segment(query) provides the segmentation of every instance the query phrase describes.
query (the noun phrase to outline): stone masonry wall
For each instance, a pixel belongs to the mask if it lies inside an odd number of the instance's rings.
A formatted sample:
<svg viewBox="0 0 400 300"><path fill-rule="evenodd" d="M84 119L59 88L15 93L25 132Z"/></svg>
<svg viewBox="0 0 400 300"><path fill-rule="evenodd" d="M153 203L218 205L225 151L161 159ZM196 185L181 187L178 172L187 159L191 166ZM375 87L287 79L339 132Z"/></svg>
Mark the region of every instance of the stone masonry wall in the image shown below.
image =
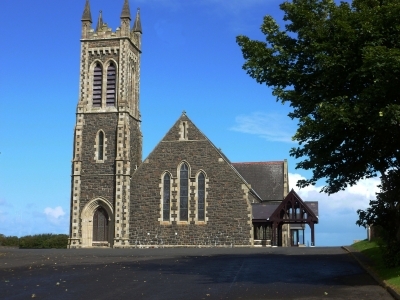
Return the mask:
<svg viewBox="0 0 400 300"><path fill-rule="evenodd" d="M142 135L140 127L140 122L131 117L130 120L130 127L131 125L130 134L130 152L131 170L131 174L135 173L135 169L139 167L142 161Z"/></svg>
<svg viewBox="0 0 400 300"><path fill-rule="evenodd" d="M179 141L179 120L138 169L132 178L130 217L130 246L178 246L224 246L251 245L251 227L250 208L243 182L227 162L221 159L221 154L192 123L188 121L188 140ZM202 224L195 224L195 209L194 190L190 189L189 206L189 222L180 222L175 219L171 222L160 222L161 200L160 192L161 176L166 170L171 173L173 182L172 189L177 185L178 177L178 166L182 161L186 161L190 167L189 176L191 182L195 181L195 177L200 170L204 171L208 180L206 204L206 222ZM176 204L179 194L172 192L172 210L176 209ZM180 212L172 211L172 217L177 216Z"/></svg>
<svg viewBox="0 0 400 300"><path fill-rule="evenodd" d="M85 114L85 123L83 127L82 156L81 196L80 209L82 210L86 203L96 197L103 197L107 199L112 203L115 195L115 157L116 145L117 113L103 113L99 114ZM104 154L105 158L104 162L96 162L95 157L95 150L97 132L101 129L105 135L105 143Z"/></svg>

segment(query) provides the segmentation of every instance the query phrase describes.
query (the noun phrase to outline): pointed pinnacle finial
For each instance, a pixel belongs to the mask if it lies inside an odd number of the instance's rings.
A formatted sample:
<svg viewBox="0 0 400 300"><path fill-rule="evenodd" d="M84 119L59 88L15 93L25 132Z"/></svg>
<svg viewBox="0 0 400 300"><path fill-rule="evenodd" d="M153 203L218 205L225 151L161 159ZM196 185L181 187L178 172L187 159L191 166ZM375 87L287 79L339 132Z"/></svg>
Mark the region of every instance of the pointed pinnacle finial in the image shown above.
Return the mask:
<svg viewBox="0 0 400 300"><path fill-rule="evenodd" d="M121 15L121 18L127 18L131 19L130 9L129 5L129 1L127 0L125 0L124 3Z"/></svg>
<svg viewBox="0 0 400 300"><path fill-rule="evenodd" d="M100 30L104 23L102 17L102 11L100 10L99 16L96 28L96 32Z"/></svg>
<svg viewBox="0 0 400 300"><path fill-rule="evenodd" d="M137 11L136 17L134 23L134 25L132 29L133 32L138 32L142 33L142 29L140 17L140 8L138 8Z"/></svg>
<svg viewBox="0 0 400 300"><path fill-rule="evenodd" d="M88 21L92 22L91 12L90 9L90 5L89 0L86 0L86 2L84 10L82 17L82 20L80 21Z"/></svg>

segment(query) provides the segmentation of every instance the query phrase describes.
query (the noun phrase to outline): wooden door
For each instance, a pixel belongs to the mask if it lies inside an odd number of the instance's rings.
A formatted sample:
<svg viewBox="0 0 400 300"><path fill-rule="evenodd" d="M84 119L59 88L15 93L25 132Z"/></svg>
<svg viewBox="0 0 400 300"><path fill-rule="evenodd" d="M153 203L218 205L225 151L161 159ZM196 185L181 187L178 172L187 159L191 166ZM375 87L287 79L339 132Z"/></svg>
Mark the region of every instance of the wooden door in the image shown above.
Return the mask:
<svg viewBox="0 0 400 300"><path fill-rule="evenodd" d="M95 211L93 219L93 241L108 241L108 215L106 211L101 207L100 207Z"/></svg>

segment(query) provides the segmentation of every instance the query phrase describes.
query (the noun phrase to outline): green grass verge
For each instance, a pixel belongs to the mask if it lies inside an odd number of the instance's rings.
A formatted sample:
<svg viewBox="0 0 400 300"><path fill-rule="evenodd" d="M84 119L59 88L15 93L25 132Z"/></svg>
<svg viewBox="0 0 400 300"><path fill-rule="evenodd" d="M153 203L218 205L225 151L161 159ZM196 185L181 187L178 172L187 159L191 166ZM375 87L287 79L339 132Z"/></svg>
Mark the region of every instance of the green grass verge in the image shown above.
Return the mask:
<svg viewBox="0 0 400 300"><path fill-rule="evenodd" d="M389 268L385 266L381 249L380 243L376 241L369 241L365 240L353 244L352 247L356 249L363 254L369 258L373 263L372 267L376 274L398 293L400 294L400 267Z"/></svg>

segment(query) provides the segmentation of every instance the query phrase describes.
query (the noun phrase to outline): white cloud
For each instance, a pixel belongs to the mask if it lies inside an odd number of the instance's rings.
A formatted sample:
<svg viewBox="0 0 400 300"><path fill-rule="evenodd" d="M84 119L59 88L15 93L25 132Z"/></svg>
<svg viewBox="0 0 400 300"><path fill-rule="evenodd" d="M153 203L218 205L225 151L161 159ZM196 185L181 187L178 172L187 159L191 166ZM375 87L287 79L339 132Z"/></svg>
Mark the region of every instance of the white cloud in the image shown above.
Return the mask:
<svg viewBox="0 0 400 300"><path fill-rule="evenodd" d="M62 221L63 217L65 214L61 206L58 206L54 208L48 207L44 209L44 213L47 217L48 220L52 223L60 223L58 222Z"/></svg>
<svg viewBox="0 0 400 300"><path fill-rule="evenodd" d="M380 191L377 186L381 181L377 178L373 178L361 180L354 186L346 188L346 190L330 195L324 193L320 193L322 186L309 186L300 190L296 185L297 181L305 178L299 174L289 173L289 187L294 189L304 201L319 201L319 210L325 214L333 214L344 213L347 211L355 212L359 209L366 209L369 205L369 201L376 198L376 192Z"/></svg>
<svg viewBox="0 0 400 300"><path fill-rule="evenodd" d="M292 143L292 137L296 131L294 127L294 122L287 116L282 114L274 113L269 113L255 112L250 115L242 115L235 117L236 125L230 129L232 130L244 133L256 135L270 141L285 142Z"/></svg>
<svg viewBox="0 0 400 300"><path fill-rule="evenodd" d="M375 178L360 180L356 186L349 187L345 190L329 196L324 193L320 193L322 186L309 186L299 190L295 183L300 179L306 179L299 174L289 173L289 187L294 189L304 201L318 201L319 221L316 227L316 245L321 246L348 245L352 244L354 240L362 239L366 238L366 232L365 228L355 225L358 218L356 211L359 209L366 209L369 205L369 201L375 199L375 193L379 191L376 185L380 184L380 180ZM307 226L306 232L308 232L307 241L310 239L310 231Z"/></svg>

